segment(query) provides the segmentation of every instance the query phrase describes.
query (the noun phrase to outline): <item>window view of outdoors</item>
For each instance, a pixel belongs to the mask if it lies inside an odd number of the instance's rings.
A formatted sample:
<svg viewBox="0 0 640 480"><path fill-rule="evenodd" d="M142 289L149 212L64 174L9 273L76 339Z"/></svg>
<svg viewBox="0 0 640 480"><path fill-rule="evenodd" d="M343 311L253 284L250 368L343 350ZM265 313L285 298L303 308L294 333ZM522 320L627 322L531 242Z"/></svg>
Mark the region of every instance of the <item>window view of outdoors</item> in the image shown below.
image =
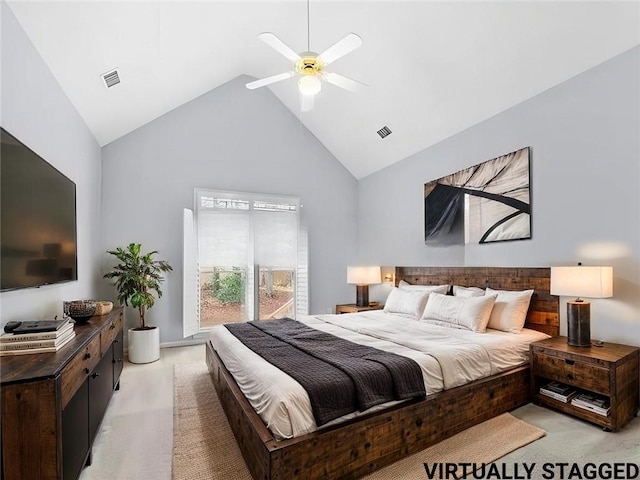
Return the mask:
<svg viewBox="0 0 640 480"><path fill-rule="evenodd" d="M208 328L225 323L246 321L247 281L246 270L240 268L226 269L214 267L200 270L200 322L201 328ZM287 316L293 317L295 304L294 299L293 270L277 270L266 268L260 268L259 289L259 301L258 310L260 319L278 318Z"/></svg>

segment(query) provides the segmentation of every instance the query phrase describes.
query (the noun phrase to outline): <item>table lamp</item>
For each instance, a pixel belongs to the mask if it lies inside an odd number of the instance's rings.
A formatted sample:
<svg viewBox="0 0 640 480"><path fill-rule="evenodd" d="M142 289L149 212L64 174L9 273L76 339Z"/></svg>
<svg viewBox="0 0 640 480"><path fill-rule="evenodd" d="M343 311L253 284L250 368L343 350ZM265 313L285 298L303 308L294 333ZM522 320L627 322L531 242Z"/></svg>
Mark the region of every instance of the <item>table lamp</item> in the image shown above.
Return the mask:
<svg viewBox="0 0 640 480"><path fill-rule="evenodd" d="M579 263L578 266L564 267L551 267L551 284L550 291L551 295L578 297L573 301L567 301L567 324L568 328L567 341L569 345L581 347L591 346L590 335L590 303L580 297L593 298L608 298L613 296L613 268L606 266L583 266Z"/></svg>
<svg viewBox="0 0 640 480"><path fill-rule="evenodd" d="M371 284L377 284L381 283L381 270L379 266L347 266L347 283L356 285L357 295L356 306L369 306L368 291L368 286Z"/></svg>

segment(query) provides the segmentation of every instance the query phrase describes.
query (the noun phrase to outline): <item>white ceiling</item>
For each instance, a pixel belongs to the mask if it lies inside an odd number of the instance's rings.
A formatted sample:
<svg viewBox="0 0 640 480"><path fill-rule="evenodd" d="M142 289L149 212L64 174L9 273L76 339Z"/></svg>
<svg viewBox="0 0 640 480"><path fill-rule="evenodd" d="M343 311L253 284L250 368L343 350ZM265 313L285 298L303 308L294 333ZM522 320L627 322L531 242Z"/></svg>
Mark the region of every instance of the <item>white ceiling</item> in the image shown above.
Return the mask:
<svg viewBox="0 0 640 480"><path fill-rule="evenodd" d="M531 97L640 43L640 6L639 2L471 1L340 1L310 0L310 48L319 53L352 31L360 35L364 46L331 65L331 70L370 85L364 94L354 94L325 83L312 112L300 112L295 78L268 87L358 179L400 160ZM298 53L307 50L307 1L107 1L11 1L7 2L49 68L102 146L159 116L243 73L260 78L290 70L290 62L256 38L263 31L273 32ZM117 66L123 83L107 91L99 75ZM394 132L383 140L375 132L386 125Z"/></svg>

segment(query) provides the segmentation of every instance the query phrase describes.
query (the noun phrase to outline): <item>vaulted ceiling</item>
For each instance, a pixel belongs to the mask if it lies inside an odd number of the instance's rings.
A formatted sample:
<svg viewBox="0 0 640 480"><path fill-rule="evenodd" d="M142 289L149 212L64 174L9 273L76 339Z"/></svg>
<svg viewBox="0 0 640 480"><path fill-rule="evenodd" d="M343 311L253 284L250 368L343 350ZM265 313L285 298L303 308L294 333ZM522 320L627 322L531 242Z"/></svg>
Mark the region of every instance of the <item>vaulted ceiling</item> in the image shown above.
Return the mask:
<svg viewBox="0 0 640 480"><path fill-rule="evenodd" d="M471 1L309 1L309 29L307 29L307 1L92 1L11 1L7 2L44 60L101 145L105 145L186 102L242 74L260 78L291 70L290 62L256 38L260 32L271 31L297 52L307 51L307 34L312 52L321 52L350 32L359 34L364 46L331 65L333 71L368 84L366 92L355 94L325 83L312 111L301 113L295 78L268 87L356 178L364 177L511 107L640 43L640 2ZM122 83L107 90L100 75L117 67ZM375 132L387 125L393 133L382 140Z"/></svg>

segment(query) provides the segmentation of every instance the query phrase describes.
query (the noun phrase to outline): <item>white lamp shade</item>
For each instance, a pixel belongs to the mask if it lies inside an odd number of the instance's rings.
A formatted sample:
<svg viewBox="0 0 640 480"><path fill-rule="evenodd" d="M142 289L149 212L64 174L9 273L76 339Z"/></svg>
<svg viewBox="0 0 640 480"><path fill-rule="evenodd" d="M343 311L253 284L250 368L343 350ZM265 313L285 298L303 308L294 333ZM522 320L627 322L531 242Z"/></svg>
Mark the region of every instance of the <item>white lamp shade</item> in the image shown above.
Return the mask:
<svg viewBox="0 0 640 480"><path fill-rule="evenodd" d="M551 282L550 291L551 295L580 297L591 298L608 298L613 296L613 268L606 266L571 266L569 267L551 267Z"/></svg>
<svg viewBox="0 0 640 480"><path fill-rule="evenodd" d="M347 283L351 284L362 285L378 284L381 283L381 270L379 266L347 266Z"/></svg>

